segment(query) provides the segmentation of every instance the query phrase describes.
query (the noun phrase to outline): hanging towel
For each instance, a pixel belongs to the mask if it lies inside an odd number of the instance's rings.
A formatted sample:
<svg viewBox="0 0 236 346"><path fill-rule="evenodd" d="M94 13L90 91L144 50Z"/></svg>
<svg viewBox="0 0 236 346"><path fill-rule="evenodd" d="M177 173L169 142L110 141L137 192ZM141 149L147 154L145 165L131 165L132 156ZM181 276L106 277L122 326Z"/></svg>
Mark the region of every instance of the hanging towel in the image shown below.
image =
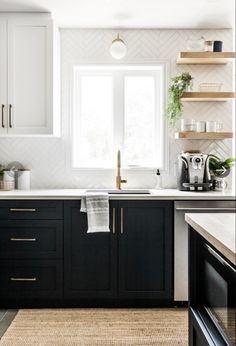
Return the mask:
<svg viewBox="0 0 236 346"><path fill-rule="evenodd" d="M106 232L110 232L109 225L109 199L108 194L104 193L96 193L98 194L92 193L94 194L88 194L84 197L82 197L81 202L81 207L80 211L83 212L87 212L88 228L87 233Z"/></svg>

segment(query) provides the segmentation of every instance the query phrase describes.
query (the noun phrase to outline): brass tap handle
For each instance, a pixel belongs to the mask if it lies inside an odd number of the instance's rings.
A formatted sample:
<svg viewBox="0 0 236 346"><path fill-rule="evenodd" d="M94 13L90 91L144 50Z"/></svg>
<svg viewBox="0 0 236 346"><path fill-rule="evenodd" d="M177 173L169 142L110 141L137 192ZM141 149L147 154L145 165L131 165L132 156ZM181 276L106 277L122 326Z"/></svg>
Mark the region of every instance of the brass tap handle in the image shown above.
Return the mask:
<svg viewBox="0 0 236 346"><path fill-rule="evenodd" d="M121 188L121 184L123 183L127 183L127 180L122 179L120 172L121 168L121 154L120 150L118 150L117 155L117 167L116 184L116 188L120 190Z"/></svg>

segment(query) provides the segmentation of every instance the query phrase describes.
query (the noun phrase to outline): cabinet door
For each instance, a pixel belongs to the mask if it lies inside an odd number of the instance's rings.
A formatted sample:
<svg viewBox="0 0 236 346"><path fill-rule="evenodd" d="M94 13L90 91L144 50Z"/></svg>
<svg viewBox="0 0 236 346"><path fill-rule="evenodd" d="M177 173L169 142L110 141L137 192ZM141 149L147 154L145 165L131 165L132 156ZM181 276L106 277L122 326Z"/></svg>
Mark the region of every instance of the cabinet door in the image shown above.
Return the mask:
<svg viewBox="0 0 236 346"><path fill-rule="evenodd" d="M4 307L5 299L17 299L17 307L20 307L21 304L19 300L20 298L25 299L41 299L39 298L51 299L62 298L63 285L62 284L63 277L62 272L62 260L21 260L0 260L0 305Z"/></svg>
<svg viewBox="0 0 236 346"><path fill-rule="evenodd" d="M119 294L120 298L135 299L135 298L147 300L150 299L156 299L169 300L173 298L172 280L173 270L173 266L172 262L173 254L172 238L173 234L173 211L172 202L166 201L120 201L119 206L120 232L119 233Z"/></svg>
<svg viewBox="0 0 236 346"><path fill-rule="evenodd" d="M3 20L0 20L0 113L1 111L0 118L0 134L6 134L7 132L7 22Z"/></svg>
<svg viewBox="0 0 236 346"><path fill-rule="evenodd" d="M80 201L64 201L64 215L65 219L64 224L64 294L65 298L81 299L85 298L93 299L114 298L116 291L116 278L117 274L116 261L116 246L117 244L115 230L115 204L111 203L111 214L110 218L112 231L109 233L87 233L87 214L80 212Z"/></svg>
<svg viewBox="0 0 236 346"><path fill-rule="evenodd" d="M8 21L8 134L46 134L52 132L52 60L52 25L50 20L24 20L17 19Z"/></svg>

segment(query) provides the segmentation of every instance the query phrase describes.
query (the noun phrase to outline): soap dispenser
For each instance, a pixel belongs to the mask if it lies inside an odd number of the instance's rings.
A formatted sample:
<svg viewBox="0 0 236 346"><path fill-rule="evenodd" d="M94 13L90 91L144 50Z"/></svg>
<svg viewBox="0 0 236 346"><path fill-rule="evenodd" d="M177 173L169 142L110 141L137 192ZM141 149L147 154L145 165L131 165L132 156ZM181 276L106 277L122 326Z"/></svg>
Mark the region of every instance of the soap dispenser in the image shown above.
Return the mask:
<svg viewBox="0 0 236 346"><path fill-rule="evenodd" d="M160 172L159 168L158 170L157 168L156 177L156 183L154 189L158 190L162 189L162 178Z"/></svg>

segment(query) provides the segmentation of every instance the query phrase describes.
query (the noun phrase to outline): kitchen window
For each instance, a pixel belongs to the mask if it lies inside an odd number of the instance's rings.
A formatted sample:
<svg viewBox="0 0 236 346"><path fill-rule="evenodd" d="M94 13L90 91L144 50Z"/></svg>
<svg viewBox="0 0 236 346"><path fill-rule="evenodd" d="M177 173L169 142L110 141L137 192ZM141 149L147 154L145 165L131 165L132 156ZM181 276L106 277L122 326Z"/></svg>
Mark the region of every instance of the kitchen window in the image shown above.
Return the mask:
<svg viewBox="0 0 236 346"><path fill-rule="evenodd" d="M73 151L73 168L111 168L115 166L116 151L120 149L122 153L122 166L129 168L133 167L150 168L156 167L163 168L164 146L163 97L163 65L152 65L139 66L135 65L119 66L83 66L74 66L73 75L73 128L72 133Z"/></svg>

